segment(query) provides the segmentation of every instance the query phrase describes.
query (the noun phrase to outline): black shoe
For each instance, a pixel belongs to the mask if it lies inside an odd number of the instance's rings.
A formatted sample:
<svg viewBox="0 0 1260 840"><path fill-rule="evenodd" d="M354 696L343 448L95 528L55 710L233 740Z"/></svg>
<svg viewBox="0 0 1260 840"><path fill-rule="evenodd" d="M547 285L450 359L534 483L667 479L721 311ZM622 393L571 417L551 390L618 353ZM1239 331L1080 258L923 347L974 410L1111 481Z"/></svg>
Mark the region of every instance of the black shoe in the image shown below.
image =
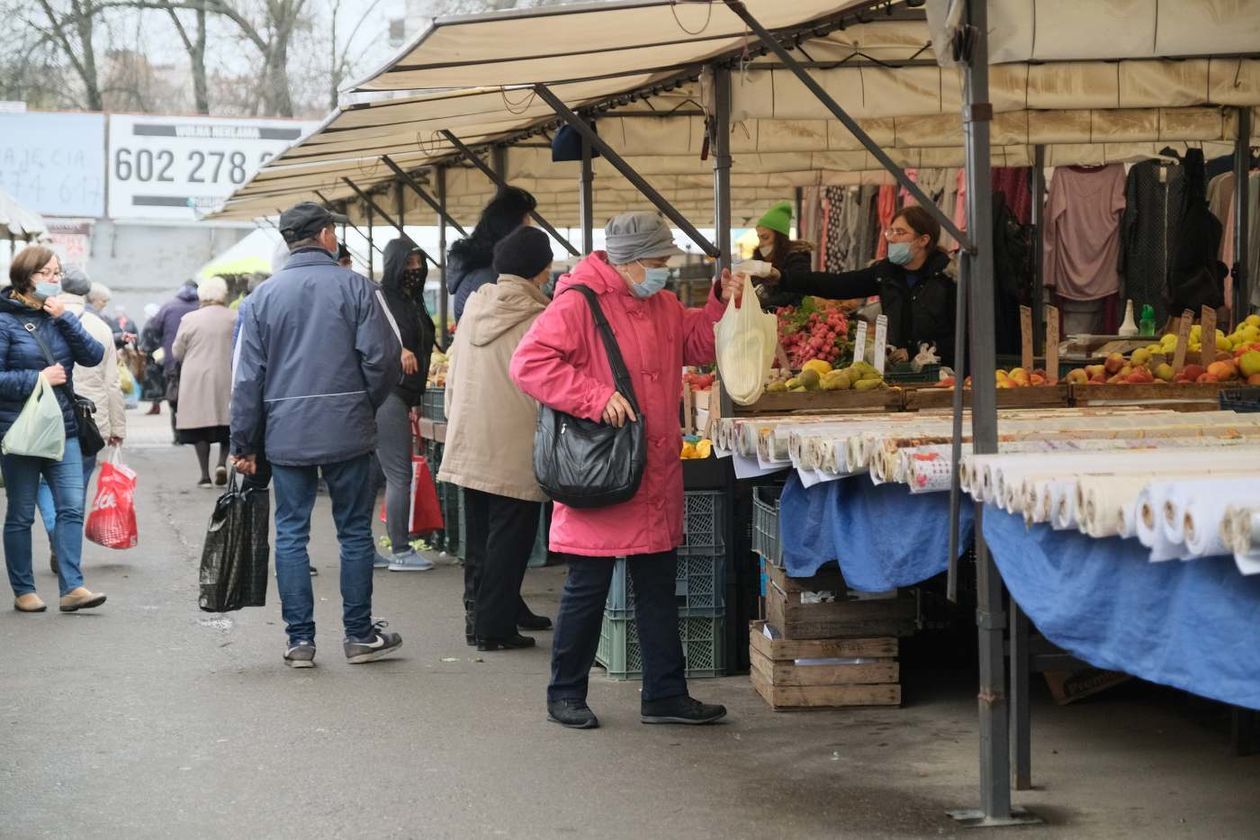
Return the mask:
<svg viewBox="0 0 1260 840"><path fill-rule="evenodd" d="M52 549L50 555L50 569L54 575L59 575L59 561L55 549Z"/></svg>
<svg viewBox="0 0 1260 840"><path fill-rule="evenodd" d="M553 623L551 619L545 616L538 615L527 609L521 613L517 620L517 625L520 630L535 631L550 631L553 627Z"/></svg>
<svg viewBox="0 0 1260 840"><path fill-rule="evenodd" d="M370 634L365 638L358 639L346 638L343 645L346 658L350 664L360 664L374 661L388 655L402 646L402 640L399 634L386 631L387 621L377 621L371 627Z"/></svg>
<svg viewBox="0 0 1260 840"><path fill-rule="evenodd" d="M599 721L584 700L559 700L548 702L548 721L557 723L568 728L581 729L594 729L599 727Z"/></svg>
<svg viewBox="0 0 1260 840"><path fill-rule="evenodd" d="M641 722L645 724L679 724L700 725L713 723L725 717L727 710L721 705L703 703L686 695L654 701L644 701L641 705Z"/></svg>
<svg viewBox="0 0 1260 840"><path fill-rule="evenodd" d="M534 638L517 634L509 637L497 639L476 639L477 649L481 651L488 651L522 649L534 647L536 643Z"/></svg>

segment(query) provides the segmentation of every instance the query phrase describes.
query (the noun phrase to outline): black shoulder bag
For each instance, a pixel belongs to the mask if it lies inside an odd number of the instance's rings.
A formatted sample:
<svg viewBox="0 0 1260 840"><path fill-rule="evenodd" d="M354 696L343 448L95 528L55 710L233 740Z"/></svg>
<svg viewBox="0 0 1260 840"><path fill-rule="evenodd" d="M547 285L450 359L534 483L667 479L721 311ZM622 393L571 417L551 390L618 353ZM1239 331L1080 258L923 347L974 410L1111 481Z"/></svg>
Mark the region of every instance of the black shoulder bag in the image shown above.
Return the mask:
<svg viewBox="0 0 1260 840"><path fill-rule="evenodd" d="M583 285L570 286L586 298L606 349L616 388L629 403L639 419L619 427L574 416L544 405L540 407L533 452L534 473L541 489L553 500L575 508L596 508L617 504L631 499L638 492L646 462L646 439L642 417L629 374L615 338L593 290Z"/></svg>
<svg viewBox="0 0 1260 840"><path fill-rule="evenodd" d="M65 386L75 410L75 417L79 433L78 437L81 453L84 459L98 454L106 445L93 418L97 410L95 403L90 399L76 395L68 379ZM33 321L23 320L24 327L40 346L50 366L59 364L47 343L37 332L37 326Z"/></svg>

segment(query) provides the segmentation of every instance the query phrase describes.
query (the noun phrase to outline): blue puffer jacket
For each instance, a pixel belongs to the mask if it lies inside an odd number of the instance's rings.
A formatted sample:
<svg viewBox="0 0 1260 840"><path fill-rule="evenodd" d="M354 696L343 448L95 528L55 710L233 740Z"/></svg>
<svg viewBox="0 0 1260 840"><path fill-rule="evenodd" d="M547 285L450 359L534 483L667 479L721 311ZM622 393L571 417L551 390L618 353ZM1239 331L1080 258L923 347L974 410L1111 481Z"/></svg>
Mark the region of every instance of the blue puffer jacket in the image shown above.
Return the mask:
<svg viewBox="0 0 1260 840"><path fill-rule="evenodd" d="M231 406L231 438L233 454L255 454L262 439L268 459L282 466L305 466L337 463L373 451L376 445L376 411L402 379L401 346L385 315L386 306L380 290L365 278L337 264L329 253L317 247L293 252L284 267L252 293L238 315L243 322L237 342Z"/></svg>
<svg viewBox="0 0 1260 840"><path fill-rule="evenodd" d="M463 311L468 298L481 286L496 282L498 275L492 267L492 256L489 250L478 246L469 239L458 240L449 250L445 270L448 293L454 297L453 310L456 320L462 317Z"/></svg>
<svg viewBox="0 0 1260 840"><path fill-rule="evenodd" d="M68 312L55 320L41 310L33 310L14 295L11 287L0 293L0 436L6 433L17 419L36 384L39 372L48 367L49 363L39 343L23 325L32 322L58 362L66 369L68 387L56 387L55 392L61 407L67 436L78 437L78 428L69 391L73 386L73 368L76 363L90 367L101 363L104 353L103 346L89 335L74 315Z"/></svg>

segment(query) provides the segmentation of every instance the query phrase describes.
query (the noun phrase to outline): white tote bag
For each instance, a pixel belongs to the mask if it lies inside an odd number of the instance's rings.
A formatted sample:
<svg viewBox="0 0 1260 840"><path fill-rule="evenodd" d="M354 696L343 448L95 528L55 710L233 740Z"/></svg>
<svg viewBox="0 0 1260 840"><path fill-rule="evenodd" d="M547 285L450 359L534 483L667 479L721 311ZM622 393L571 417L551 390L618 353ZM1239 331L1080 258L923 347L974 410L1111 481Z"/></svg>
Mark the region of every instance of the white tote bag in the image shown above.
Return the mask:
<svg viewBox="0 0 1260 840"><path fill-rule="evenodd" d="M772 366L777 342L777 320L775 315L764 313L749 275L743 274L744 285L740 307L736 307L734 297L729 301L724 315L715 325L716 354L718 371L723 385L733 401L741 405L748 405L757 401L763 393L766 379Z"/></svg>
<svg viewBox="0 0 1260 840"><path fill-rule="evenodd" d="M53 389L41 372L35 386L18 417L0 442L0 450L5 454L13 454L61 460L64 454L65 432L62 411Z"/></svg>

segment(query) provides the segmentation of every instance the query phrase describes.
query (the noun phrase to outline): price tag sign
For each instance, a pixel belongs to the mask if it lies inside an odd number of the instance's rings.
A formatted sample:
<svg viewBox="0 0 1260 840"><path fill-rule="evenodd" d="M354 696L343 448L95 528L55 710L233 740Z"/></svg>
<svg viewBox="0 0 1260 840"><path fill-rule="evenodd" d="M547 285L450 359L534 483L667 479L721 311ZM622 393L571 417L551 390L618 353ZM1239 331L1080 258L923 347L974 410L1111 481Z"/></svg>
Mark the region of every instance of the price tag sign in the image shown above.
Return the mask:
<svg viewBox="0 0 1260 840"><path fill-rule="evenodd" d="M108 166L108 215L115 219L194 221L219 205L255 174L262 164L300 139L316 123L281 119L247 119L114 114L109 116Z"/></svg>
<svg viewBox="0 0 1260 840"><path fill-rule="evenodd" d="M1021 367L1031 372L1034 364L1033 329L1033 312L1030 306L1021 305L1019 309L1020 313L1021 341Z"/></svg>
<svg viewBox="0 0 1260 840"><path fill-rule="evenodd" d="M1175 371L1180 372L1184 367L1188 348L1189 336L1193 320L1193 311L1186 308L1181 316L1178 324L1177 335L1177 342L1173 365Z"/></svg>
<svg viewBox="0 0 1260 840"><path fill-rule="evenodd" d="M887 317L881 314L877 316L876 323L872 365L883 375L885 369L886 359L886 347Z"/></svg>
<svg viewBox="0 0 1260 840"><path fill-rule="evenodd" d="M867 326L867 322L863 320L858 322L856 329L854 344L854 362L863 361L865 357Z"/></svg>
<svg viewBox="0 0 1260 840"><path fill-rule="evenodd" d="M1057 307L1047 306L1046 311L1045 366L1047 381L1053 383L1058 382L1059 378L1060 313Z"/></svg>
<svg viewBox="0 0 1260 840"><path fill-rule="evenodd" d="M1200 364L1206 370L1208 366L1216 361L1217 348L1216 343L1216 310L1204 305L1201 310L1201 351Z"/></svg>

